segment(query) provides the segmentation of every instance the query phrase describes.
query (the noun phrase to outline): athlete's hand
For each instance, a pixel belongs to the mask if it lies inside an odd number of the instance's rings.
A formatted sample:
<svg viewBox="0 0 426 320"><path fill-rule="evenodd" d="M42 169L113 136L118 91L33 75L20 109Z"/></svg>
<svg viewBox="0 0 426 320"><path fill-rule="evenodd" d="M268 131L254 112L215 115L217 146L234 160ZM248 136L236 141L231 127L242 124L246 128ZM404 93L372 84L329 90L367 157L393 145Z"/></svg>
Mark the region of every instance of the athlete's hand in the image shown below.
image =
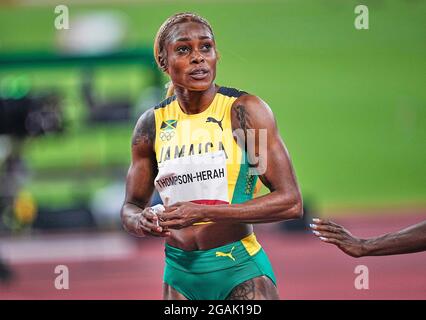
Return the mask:
<svg viewBox="0 0 426 320"><path fill-rule="evenodd" d="M141 232L142 234L147 235L161 237L165 237L170 236L170 232L167 227L157 226L158 216L153 213L151 208L147 206L140 214L138 220L137 228L137 232Z"/></svg>
<svg viewBox="0 0 426 320"><path fill-rule="evenodd" d="M315 236L319 237L321 241L333 244L340 248L344 252L349 255L353 257L359 257L363 256L364 248L363 243L364 245L365 240L353 236L350 232L340 225L328 220L317 219L313 219L314 224L309 224Z"/></svg>
<svg viewBox="0 0 426 320"><path fill-rule="evenodd" d="M160 219L160 226L167 228L174 229L181 229L191 225L194 223L203 221L203 213L205 210L205 206L200 204L196 204L191 202L179 202L167 207L165 207L165 211L157 214Z"/></svg>

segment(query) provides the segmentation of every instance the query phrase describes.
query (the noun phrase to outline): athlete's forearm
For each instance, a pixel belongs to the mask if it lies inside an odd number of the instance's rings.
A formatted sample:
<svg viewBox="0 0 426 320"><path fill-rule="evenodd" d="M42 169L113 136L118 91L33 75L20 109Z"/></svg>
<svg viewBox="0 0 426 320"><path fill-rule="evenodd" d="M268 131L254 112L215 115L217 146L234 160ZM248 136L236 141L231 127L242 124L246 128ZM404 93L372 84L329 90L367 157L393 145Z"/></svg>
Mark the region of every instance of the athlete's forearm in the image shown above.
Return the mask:
<svg viewBox="0 0 426 320"><path fill-rule="evenodd" d="M302 217L303 213L303 207L301 197L298 195L287 195L274 191L268 194L248 201L244 203L238 204L224 205L206 206L205 217L205 221L222 222L260 223L276 222L284 220L297 219Z"/></svg>
<svg viewBox="0 0 426 320"><path fill-rule="evenodd" d="M426 221L414 225L400 231L365 240L363 247L363 256L375 256L399 254L418 252L426 250Z"/></svg>
<svg viewBox="0 0 426 320"><path fill-rule="evenodd" d="M140 214L143 209L135 204L126 202L123 206L121 210L121 217L123 228L129 233L136 236L143 236L138 228L138 221L140 217Z"/></svg>

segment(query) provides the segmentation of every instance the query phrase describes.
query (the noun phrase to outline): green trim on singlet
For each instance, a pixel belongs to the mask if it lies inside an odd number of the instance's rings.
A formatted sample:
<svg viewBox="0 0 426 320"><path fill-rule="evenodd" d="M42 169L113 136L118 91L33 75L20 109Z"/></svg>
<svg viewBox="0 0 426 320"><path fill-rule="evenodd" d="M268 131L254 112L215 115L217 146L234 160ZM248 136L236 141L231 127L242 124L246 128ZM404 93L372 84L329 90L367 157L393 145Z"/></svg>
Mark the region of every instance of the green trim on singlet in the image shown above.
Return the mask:
<svg viewBox="0 0 426 320"><path fill-rule="evenodd" d="M245 151L242 153L243 161L241 161L240 169L238 177L232 198L231 204L238 203L243 203L247 201L252 199L255 187L258 177L257 175L249 175L249 164L247 160L247 156Z"/></svg>

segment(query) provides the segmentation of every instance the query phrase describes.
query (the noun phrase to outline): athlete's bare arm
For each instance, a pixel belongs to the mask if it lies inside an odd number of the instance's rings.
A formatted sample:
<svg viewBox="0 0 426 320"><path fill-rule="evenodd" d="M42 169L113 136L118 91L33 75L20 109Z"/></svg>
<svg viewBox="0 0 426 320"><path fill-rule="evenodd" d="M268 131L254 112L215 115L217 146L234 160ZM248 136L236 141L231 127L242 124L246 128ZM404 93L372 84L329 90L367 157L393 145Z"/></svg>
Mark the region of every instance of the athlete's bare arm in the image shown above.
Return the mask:
<svg viewBox="0 0 426 320"><path fill-rule="evenodd" d="M408 227L399 231L386 234L376 237L368 239L362 239L354 236L342 226L331 221L319 219L314 219L314 224L310 224L315 235L325 242L334 244L347 254L354 257L392 255L419 252L426 250L426 220L417 224Z"/></svg>
<svg viewBox="0 0 426 320"><path fill-rule="evenodd" d="M256 135L260 135L258 129L266 129L267 135L267 146L262 149L257 138L255 150L247 149L249 158L253 159L259 152L266 151L267 161L264 172L260 177L262 181L270 190L269 194L256 198L240 204L207 206L185 202L174 204L161 214L161 225L176 229L184 228L195 222L205 222L209 221L222 222L262 223L301 218L303 211L302 198L288 152L279 134L275 119L271 110L267 104L258 97L251 95L243 95L234 102L232 109L232 125L234 130L246 136L249 129L255 129Z"/></svg>
<svg viewBox="0 0 426 320"><path fill-rule="evenodd" d="M133 133L131 153L132 159L130 167L128 171L126 183L126 194L124 203L121 212L122 223L125 230L134 235L139 236L149 235L158 236L169 236L170 232L161 228L156 226L156 216L150 212L149 208L144 209L148 204L153 192L154 186L153 182L157 172L157 165L154 152L155 126L154 110L149 108L140 118L137 123Z"/></svg>

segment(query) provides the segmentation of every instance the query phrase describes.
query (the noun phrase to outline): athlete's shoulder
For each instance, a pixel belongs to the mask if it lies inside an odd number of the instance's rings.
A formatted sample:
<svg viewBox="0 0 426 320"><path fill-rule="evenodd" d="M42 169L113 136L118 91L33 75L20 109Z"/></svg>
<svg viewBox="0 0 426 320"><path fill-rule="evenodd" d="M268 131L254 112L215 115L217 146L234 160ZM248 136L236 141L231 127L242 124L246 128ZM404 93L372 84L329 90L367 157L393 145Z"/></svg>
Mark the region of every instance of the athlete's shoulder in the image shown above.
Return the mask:
<svg viewBox="0 0 426 320"><path fill-rule="evenodd" d="M165 99L153 107L154 111L155 110L167 107L168 106L174 101L176 100L176 95L173 95Z"/></svg>
<svg viewBox="0 0 426 320"><path fill-rule="evenodd" d="M148 109L142 113L137 122L134 130L133 139L133 145L137 144L141 141L140 137L145 137L144 142L153 143L155 138L156 130L155 131L156 123L155 117L156 119L155 111L166 107L170 105L176 98L176 94L163 100L154 106Z"/></svg>
<svg viewBox="0 0 426 320"><path fill-rule="evenodd" d="M155 137L155 120L154 107L151 107L142 113L142 114L137 121L133 133L132 142L133 146L141 145L141 142L149 144L153 144Z"/></svg>
<svg viewBox="0 0 426 320"><path fill-rule="evenodd" d="M151 123L154 118L154 111L155 107L151 107L147 109L139 116L139 117L136 124L137 127L142 125L146 126L147 124Z"/></svg>
<svg viewBox="0 0 426 320"><path fill-rule="evenodd" d="M231 113L233 128L241 127L242 128L250 128L248 127L257 128L266 128L275 125L275 118L273 113L271 109L267 103L259 97L255 95L251 94L245 94L237 98L232 104Z"/></svg>
<svg viewBox="0 0 426 320"><path fill-rule="evenodd" d="M238 98L244 95L247 95L248 93L239 89L230 87L220 86L217 93L221 94L225 96L231 97Z"/></svg>
<svg viewBox="0 0 426 320"><path fill-rule="evenodd" d="M234 101L233 106L232 104L233 109L243 107L248 110L256 111L257 113L261 113L267 111L268 113L272 113L272 111L268 104L258 96L257 96L253 94L246 93L246 94L240 96Z"/></svg>
<svg viewBox="0 0 426 320"><path fill-rule="evenodd" d="M261 104L267 105L262 99L255 95L243 90L231 87L220 86L217 93L230 97L237 98L233 103L233 106L236 106L242 103L247 105L248 107L252 106L256 107L254 106Z"/></svg>

